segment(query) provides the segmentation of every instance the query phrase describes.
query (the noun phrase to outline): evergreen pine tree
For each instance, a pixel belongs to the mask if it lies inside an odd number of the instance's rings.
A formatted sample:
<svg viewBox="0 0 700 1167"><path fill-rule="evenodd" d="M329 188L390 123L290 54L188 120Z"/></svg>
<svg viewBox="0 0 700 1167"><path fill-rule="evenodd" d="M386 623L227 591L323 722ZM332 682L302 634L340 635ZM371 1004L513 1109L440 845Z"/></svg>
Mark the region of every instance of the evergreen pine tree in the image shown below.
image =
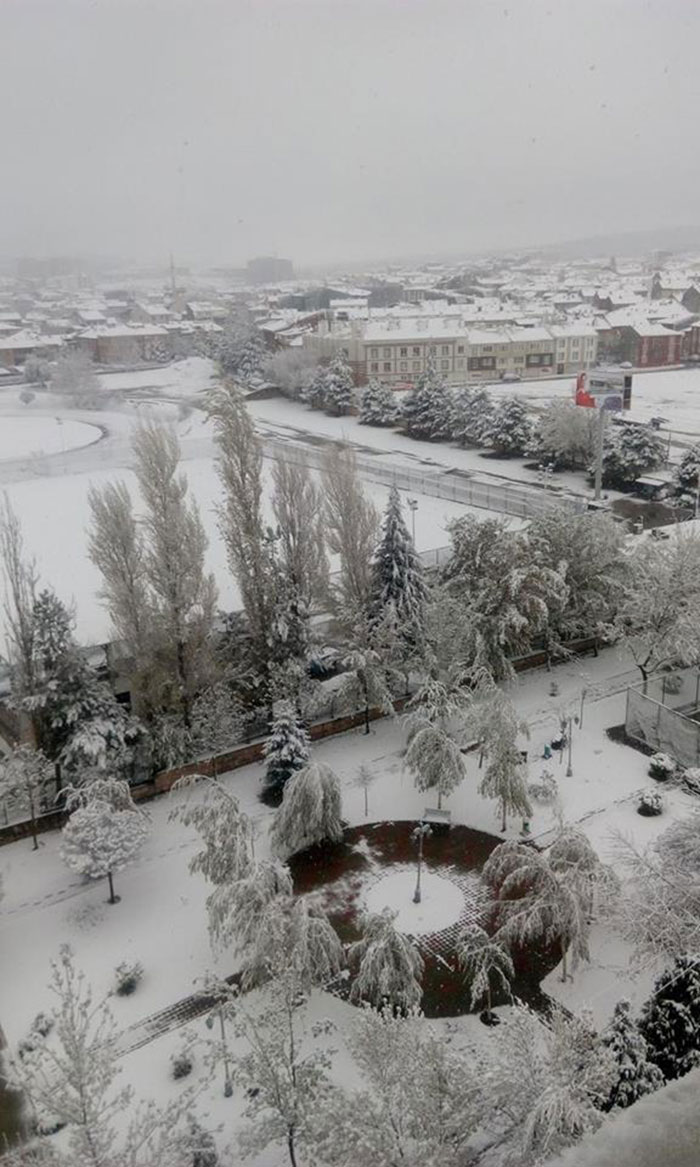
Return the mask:
<svg viewBox="0 0 700 1167"><path fill-rule="evenodd" d="M385 383L374 378L369 381L362 394L359 418L360 424L379 426L390 426L396 423L399 412L399 408L392 389Z"/></svg>
<svg viewBox="0 0 700 1167"><path fill-rule="evenodd" d="M312 377L309 379L300 392L300 400L313 409L322 409L325 407L327 386L326 374L327 366L319 364L316 369Z"/></svg>
<svg viewBox="0 0 700 1167"><path fill-rule="evenodd" d="M664 1078L658 1067L649 1060L649 1051L647 1043L631 1014L630 1002L624 998L616 1004L612 1018L602 1034L602 1040L614 1056L618 1072L618 1076L605 1109L625 1108L644 1095L652 1092L664 1084Z"/></svg>
<svg viewBox="0 0 700 1167"><path fill-rule="evenodd" d="M325 383L324 410L336 416L341 416L349 412L354 400L354 383L351 369L344 353L340 351L334 355L325 371Z"/></svg>
<svg viewBox="0 0 700 1167"><path fill-rule="evenodd" d="M416 387L408 396L403 404L402 417L404 427L409 436L420 439L438 441L451 439L454 425L453 413L454 409L453 398L444 380L437 371L434 357L430 354L425 370L418 379Z"/></svg>
<svg viewBox="0 0 700 1167"><path fill-rule="evenodd" d="M506 398L497 403L489 420L483 426L481 436L484 443L498 453L504 455L522 455L530 445L532 434L532 426L525 406L519 398Z"/></svg>
<svg viewBox="0 0 700 1167"><path fill-rule="evenodd" d="M625 424L615 427L607 442L603 457L603 485L615 488L630 485L642 475L661 466L665 459L665 444L662 438L647 426L638 424Z"/></svg>
<svg viewBox="0 0 700 1167"><path fill-rule="evenodd" d="M281 801L285 785L293 773L304 768L309 759L309 736L303 724L299 719L291 703L282 701L277 708L271 734L264 746L264 754L267 761L264 786L261 797L264 801L276 806Z"/></svg>
<svg viewBox="0 0 700 1167"><path fill-rule="evenodd" d="M393 611L400 634L406 645L414 645L421 639L424 626L427 590L422 563L417 553L402 514L400 497L397 489L394 485L390 491L387 507L383 517L380 541L373 557L372 568L372 591L371 614L373 621L379 621L389 610Z"/></svg>
<svg viewBox="0 0 700 1167"><path fill-rule="evenodd" d="M493 401L486 390L479 386L466 386L458 393L453 410L453 427L452 438L462 446L478 446L484 444L483 435L491 421L494 409Z"/></svg>
<svg viewBox="0 0 700 1167"><path fill-rule="evenodd" d="M675 493L683 500L694 504L696 491L700 482L700 443L696 443L684 453L675 471L674 478Z"/></svg>
<svg viewBox="0 0 700 1167"><path fill-rule="evenodd" d="M652 995L643 1008L639 1028L648 1045L650 1060L654 1062L668 1081L682 1076L700 1063L700 957L693 955L677 957L674 967L664 972L657 980Z"/></svg>

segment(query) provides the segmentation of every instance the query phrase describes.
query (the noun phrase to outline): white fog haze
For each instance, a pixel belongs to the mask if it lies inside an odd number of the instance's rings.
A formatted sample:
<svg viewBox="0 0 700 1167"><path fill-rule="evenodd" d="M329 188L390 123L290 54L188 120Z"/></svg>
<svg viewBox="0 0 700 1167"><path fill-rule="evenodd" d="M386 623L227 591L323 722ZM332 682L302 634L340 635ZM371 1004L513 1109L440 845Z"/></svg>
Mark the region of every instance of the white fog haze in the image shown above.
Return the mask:
<svg viewBox="0 0 700 1167"><path fill-rule="evenodd" d="M260 252L292 256L297 265L453 253L551 242L596 234L696 224L700 159L697 149L699 7L685 0L574 3L569 0L424 0L256 0L4 0L0 6L0 96L3 112L3 179L0 200L0 255L86 253L155 260L172 251L191 262L236 263Z"/></svg>

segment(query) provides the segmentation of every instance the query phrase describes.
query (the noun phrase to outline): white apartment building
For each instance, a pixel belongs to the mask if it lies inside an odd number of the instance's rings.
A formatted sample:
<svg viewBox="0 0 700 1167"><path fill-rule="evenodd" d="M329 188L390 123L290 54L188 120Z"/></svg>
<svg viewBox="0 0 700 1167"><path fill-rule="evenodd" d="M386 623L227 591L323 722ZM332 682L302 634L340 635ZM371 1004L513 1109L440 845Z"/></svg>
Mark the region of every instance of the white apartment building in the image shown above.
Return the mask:
<svg viewBox="0 0 700 1167"><path fill-rule="evenodd" d="M431 355L439 372L450 385L463 384L467 382L524 379L573 373L593 367L597 354L597 333L588 325L479 328L462 318L451 314L444 316L406 317L383 317L366 320L324 322L317 332L304 337L304 345L323 359L342 348L352 365L357 383L364 384L372 377L398 387L411 385L425 369Z"/></svg>

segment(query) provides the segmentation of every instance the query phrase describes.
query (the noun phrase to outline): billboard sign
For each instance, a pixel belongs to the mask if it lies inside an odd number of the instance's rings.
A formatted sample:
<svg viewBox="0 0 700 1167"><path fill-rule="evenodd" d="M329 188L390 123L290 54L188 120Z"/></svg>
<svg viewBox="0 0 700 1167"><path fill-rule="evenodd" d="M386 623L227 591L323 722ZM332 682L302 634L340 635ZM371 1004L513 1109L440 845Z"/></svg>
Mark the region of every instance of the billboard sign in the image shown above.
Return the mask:
<svg viewBox="0 0 700 1167"><path fill-rule="evenodd" d="M582 372L576 377L575 404L583 407L604 409L610 411L629 410L631 403L632 375L623 371L601 371L597 370L589 374Z"/></svg>

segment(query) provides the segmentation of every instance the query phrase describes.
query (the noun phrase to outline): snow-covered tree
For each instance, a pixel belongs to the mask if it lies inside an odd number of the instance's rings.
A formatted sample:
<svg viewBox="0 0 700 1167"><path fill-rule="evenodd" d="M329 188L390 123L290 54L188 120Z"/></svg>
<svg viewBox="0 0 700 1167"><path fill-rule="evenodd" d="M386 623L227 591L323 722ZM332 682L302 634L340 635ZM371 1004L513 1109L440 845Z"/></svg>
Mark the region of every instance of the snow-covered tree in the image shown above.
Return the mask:
<svg viewBox="0 0 700 1167"><path fill-rule="evenodd" d="M500 804L502 818L501 831L506 831L508 813L519 816L527 820L531 817L532 807L528 797L526 771L523 765L520 752L509 740L490 750L486 766L479 790L483 796L497 799Z"/></svg>
<svg viewBox="0 0 700 1167"><path fill-rule="evenodd" d="M595 453L596 433L596 411L577 406L570 401L558 399L550 402L537 419L537 425L533 437L534 453L558 469L587 469Z"/></svg>
<svg viewBox="0 0 700 1167"><path fill-rule="evenodd" d="M313 409L324 409L326 402L327 381L326 378L326 365L319 364L311 378L305 384L300 393L300 400Z"/></svg>
<svg viewBox="0 0 700 1167"><path fill-rule="evenodd" d="M84 975L76 971L70 949L63 947L58 961L52 964L50 988L58 1003L52 1012L51 1033L11 1063L11 1082L22 1091L38 1120L68 1127L57 1146L51 1141L51 1158L40 1157L48 1142L43 1138L38 1139L36 1163L46 1163L52 1167L192 1167L193 1159L187 1156L184 1121L194 1098L190 1090L161 1109L151 1102L136 1104L132 1087L119 1087L116 1080L120 1071L115 1051L117 1028L105 1002L95 1002Z"/></svg>
<svg viewBox="0 0 700 1167"><path fill-rule="evenodd" d="M292 1167L298 1167L297 1152L310 1149L316 1116L327 1087L330 1057L326 1050L316 1047L310 1049L304 1041L306 1034L305 1020L306 998L293 971L284 972L269 986L258 1006L243 1004L236 1010L236 1030L242 1052L236 1054L234 1077L246 1094L245 1116L249 1125L240 1133L239 1140L242 1156L261 1155L272 1144L284 1144Z"/></svg>
<svg viewBox="0 0 700 1167"><path fill-rule="evenodd" d="M265 378L278 388L286 395L295 399L300 399L305 388L309 383L318 367L316 357L305 348L296 347L279 349L263 362L262 371Z"/></svg>
<svg viewBox="0 0 700 1167"><path fill-rule="evenodd" d="M334 355L325 370L325 387L323 407L329 413L335 416L341 416L349 412L353 404L355 395L353 375L347 358L342 351L338 351Z"/></svg>
<svg viewBox="0 0 700 1167"><path fill-rule="evenodd" d="M456 947L456 953L459 966L469 984L468 991L471 1007L476 1008L480 1002L485 1001L486 1008L490 1013L492 1000L492 984L510 996L510 985L515 975L512 959L507 949L477 924L472 924L465 927L459 934Z"/></svg>
<svg viewBox="0 0 700 1167"><path fill-rule="evenodd" d="M308 733L290 703L285 702L278 704L270 736L263 747L266 760L265 782L262 795L263 800L277 806L281 800L285 785L293 774L307 765L310 754L310 743Z"/></svg>
<svg viewBox="0 0 700 1167"><path fill-rule="evenodd" d="M334 1089L318 1101L315 1148L326 1167L389 1167L400 1164L410 1167L460 1167L470 1160L468 1144L483 1122L485 1101L475 1060L456 1050L442 1031L435 1031L413 1011L406 1018L388 1006L379 1010L363 1009L345 1038L362 1087L354 1090Z"/></svg>
<svg viewBox="0 0 700 1167"><path fill-rule="evenodd" d="M33 849L38 850L36 819L41 810L43 796L52 794L51 788L54 777L54 769L40 750L34 750L27 746L19 744L6 754L0 754L0 799L10 801L21 812L28 814L31 824Z"/></svg>
<svg viewBox="0 0 700 1167"><path fill-rule="evenodd" d="M190 730L187 743L190 758L216 755L225 751L241 741L244 733L246 714L240 699L235 693L231 684L226 679L220 679L197 695L192 705Z"/></svg>
<svg viewBox="0 0 700 1167"><path fill-rule="evenodd" d="M365 818L369 813L369 791L373 783L377 780L378 774L372 771L369 766L362 764L359 768L356 780L354 784L361 789L363 793Z"/></svg>
<svg viewBox="0 0 700 1167"><path fill-rule="evenodd" d="M295 463L277 460L273 468L273 491L272 504L277 526L276 554L281 575L303 613L307 615L315 602L323 602L327 595L328 581L328 566L325 549L323 502L321 492L312 479L308 467L303 463Z"/></svg>
<svg viewBox="0 0 700 1167"><path fill-rule="evenodd" d="M406 647L413 647L423 639L427 590L423 566L417 553L402 514L400 496L396 487L392 486L381 526L381 535L372 560L371 618L378 621L390 608Z"/></svg>
<svg viewBox="0 0 700 1167"><path fill-rule="evenodd" d="M377 708L387 715L392 716L394 711L392 684L396 679L395 671L384 655L373 646L377 639L372 635L376 628L368 628L366 624L358 624L354 630L353 645L343 661L345 672L336 694L338 706L351 712L364 711L365 733L370 734L370 709Z"/></svg>
<svg viewBox="0 0 700 1167"><path fill-rule="evenodd" d="M268 922L268 915L277 928L279 903L292 897L293 887L290 873L286 865L273 860L261 860L251 864L238 878L216 885L208 901L209 929L213 947L221 949L234 943L242 957L244 987L268 976L270 951L276 952L275 946L269 947L269 939L272 929ZM266 976L258 976L258 970L262 970Z"/></svg>
<svg viewBox="0 0 700 1167"><path fill-rule="evenodd" d="M91 485L87 494L92 518L88 533L88 555L102 575L102 586L99 594L108 611L113 627L116 652L122 652L129 662L133 704L138 712L147 711L157 703L157 679L152 676L154 663L153 630L145 567L145 551L143 533L135 517L131 495L124 481L107 482L103 487Z"/></svg>
<svg viewBox="0 0 700 1167"><path fill-rule="evenodd" d="M33 690L22 698L22 706L30 712L43 750L50 759L61 762L71 779L86 780L96 771L126 772L130 763L130 745L136 728L107 686L100 681L93 666L75 644L72 633L73 617L53 592L45 588L36 599L33 615Z"/></svg>
<svg viewBox="0 0 700 1167"><path fill-rule="evenodd" d="M349 998L354 1001L367 1001L378 1007L388 1002L390 1006L406 1011L419 1006L422 996L423 958L411 938L396 929L395 914L386 908L382 913L366 916L362 922L362 937L348 947L348 958L355 971Z"/></svg>
<svg viewBox="0 0 700 1167"><path fill-rule="evenodd" d="M346 626L351 627L358 620L366 617L369 608L371 592L371 559L377 541L378 517L374 504L366 497L358 474L356 456L350 447L337 446L324 455L322 476L326 538L329 550L340 558L339 580L331 588L331 597L336 611Z"/></svg>
<svg viewBox="0 0 700 1167"><path fill-rule="evenodd" d="M494 849L482 871L482 877L497 898L498 939L509 945L519 945L538 940L559 945L562 961L562 981L567 980L567 955L574 970L580 960L589 960L588 938L596 893L609 890L611 883L609 872L598 860L590 846L580 843L580 833L567 828L557 840L559 846L552 859L523 844L508 841Z"/></svg>
<svg viewBox="0 0 700 1167"><path fill-rule="evenodd" d="M525 1167L545 1161L599 1126L603 1118L602 1109L617 1075L614 1059L595 1031L589 1018L566 1015L561 1009L555 1009L548 1027L526 1008L515 1007L498 1031L498 1041L492 1048L484 1066L490 1108L505 1129L499 1140L504 1151L512 1156L509 1160Z"/></svg>
<svg viewBox="0 0 700 1167"><path fill-rule="evenodd" d="M700 537L679 532L678 536L665 542L642 541L628 557L621 598L616 619L616 628L620 642L628 650L639 669L644 683L654 673L668 665L689 664L697 660L700 643Z"/></svg>
<svg viewBox="0 0 700 1167"><path fill-rule="evenodd" d="M262 510L262 449L242 396L229 386L224 386L211 396L208 404L219 454L216 465L224 492L224 500L219 511L219 526L226 550L230 570L237 580L249 628L253 667L261 680L267 676L270 653L269 637L275 600L275 576L271 562L271 550Z"/></svg>
<svg viewBox="0 0 700 1167"><path fill-rule="evenodd" d="M482 669L468 674L466 679L471 682L471 699L468 709L468 735L479 744L480 752L479 767L481 768L485 757L493 758L503 748L514 750L519 736L529 737L529 729L527 723L518 717L515 707L503 690L494 682L490 674Z"/></svg>
<svg viewBox="0 0 700 1167"><path fill-rule="evenodd" d="M245 386L258 374L264 361L265 349L263 338L248 313L240 310L234 311L224 324L223 331L217 346L218 361L224 374L235 379L235 381Z"/></svg>
<svg viewBox="0 0 700 1167"><path fill-rule="evenodd" d="M613 427L608 436L603 455L603 469L602 482L605 487L622 488L630 485L641 476L659 467L664 463L666 453L664 441L659 434L646 425L626 423Z"/></svg>
<svg viewBox="0 0 700 1167"><path fill-rule="evenodd" d="M696 443L684 452L674 471L674 484L675 492L680 500L694 506L700 478L700 443Z"/></svg>
<svg viewBox="0 0 700 1167"><path fill-rule="evenodd" d="M404 764L413 773L416 787L421 790L437 790L439 809L443 798L453 792L465 776L464 759L455 737L461 734L465 727L465 715L469 705L469 693L458 684L428 676L411 699L405 720L408 728L408 742Z"/></svg>
<svg viewBox="0 0 700 1167"><path fill-rule="evenodd" d="M623 553L626 541L625 528L606 512L594 512L576 515L557 507L544 516L533 519L528 530L528 541L537 562L546 567L555 569L564 580L567 588L566 601L553 631L564 640L572 636L596 634L608 635L621 597L627 561Z"/></svg>
<svg viewBox="0 0 700 1167"><path fill-rule="evenodd" d="M674 965L657 979L651 996L643 1008L639 1025L641 1033L647 1043L650 1059L659 1069L666 1080L670 1081L682 1076L700 1064L700 956L694 953L677 958Z"/></svg>
<svg viewBox="0 0 700 1167"><path fill-rule="evenodd" d="M214 886L231 883L247 875L252 863L252 830L249 818L240 808L238 800L218 780L201 775L195 775L178 780L172 788L173 793L183 793L187 796L171 810L169 818L195 829L201 839L202 847L188 863L191 874L199 873Z"/></svg>
<svg viewBox="0 0 700 1167"><path fill-rule="evenodd" d="M547 632L558 621L567 599L567 586L562 576L556 569L537 562L525 535L507 530L503 520L477 520L467 515L448 524L453 553L442 572L443 598L439 619L449 627L449 642L443 635L443 642L454 658L472 667L484 667L496 680L513 676L511 657L528 651L534 638Z"/></svg>
<svg viewBox="0 0 700 1167"><path fill-rule="evenodd" d="M100 385L89 356L82 351L71 350L59 355L53 369L50 386L52 391L65 397L69 404L76 408L95 409L100 407Z"/></svg>
<svg viewBox="0 0 700 1167"><path fill-rule="evenodd" d="M485 444L484 436L489 428L495 407L492 398L484 388L477 386L467 386L460 390L455 400L453 415L453 438L462 446L479 446Z"/></svg>
<svg viewBox="0 0 700 1167"><path fill-rule="evenodd" d="M26 556L21 524L11 505L8 495L4 493L0 510L0 566L4 583L4 597L3 602L5 650L10 665L13 697L15 701L34 690L34 674L35 658L34 645L35 627L34 620L38 574L35 561Z"/></svg>
<svg viewBox="0 0 700 1167"><path fill-rule="evenodd" d="M79 802L62 830L61 856L70 869L91 879L108 878L111 905L119 901L114 892L113 876L135 859L150 834L150 825L147 815L133 804L126 782L113 782L109 791L107 783L97 780L78 793Z"/></svg>
<svg viewBox="0 0 700 1167"><path fill-rule="evenodd" d="M175 679L172 703L179 707L185 729L190 727L192 699L212 675L211 640L216 603L216 589L213 577L205 568L207 540L197 505L188 495L187 476L179 471L180 447L175 431L149 421L140 425L133 434L134 469L145 507L143 526L145 537L144 568L151 598L150 618L156 631L166 694Z"/></svg>
<svg viewBox="0 0 700 1167"><path fill-rule="evenodd" d="M393 426L397 422L399 410L394 392L389 385L372 377L362 392L359 419L360 424L376 426Z"/></svg>
<svg viewBox="0 0 700 1167"><path fill-rule="evenodd" d="M634 946L636 962L640 964L655 964L660 958L675 959L700 949L700 816L697 812L675 823L661 835L653 846L641 849L629 839L618 836L616 850L617 863L624 873L622 892L617 907L617 925L621 933Z"/></svg>
<svg viewBox="0 0 700 1167"><path fill-rule="evenodd" d="M312 762L292 776L285 786L282 803L277 812L270 829L270 839L273 852L283 858L314 845L326 839L335 842L342 838L341 798L339 778L327 765Z"/></svg>
<svg viewBox="0 0 700 1167"><path fill-rule="evenodd" d="M529 447L532 436L532 424L525 404L518 398L505 398L497 401L491 415L481 428L481 442L502 456L522 455Z"/></svg>
<svg viewBox="0 0 700 1167"><path fill-rule="evenodd" d="M665 1079L658 1067L649 1058L649 1047L632 1015L630 1001L622 998L615 1006L612 1018L601 1034L603 1043L613 1054L617 1069L617 1076L605 1109L622 1109L631 1105L641 1097L658 1089L664 1084Z"/></svg>
<svg viewBox="0 0 700 1167"><path fill-rule="evenodd" d="M454 406L453 397L444 380L438 373L434 357L430 354L424 372L420 374L415 388L406 397L402 405L401 418L407 434L412 437L425 440L438 441L451 440L454 426L453 414Z"/></svg>

